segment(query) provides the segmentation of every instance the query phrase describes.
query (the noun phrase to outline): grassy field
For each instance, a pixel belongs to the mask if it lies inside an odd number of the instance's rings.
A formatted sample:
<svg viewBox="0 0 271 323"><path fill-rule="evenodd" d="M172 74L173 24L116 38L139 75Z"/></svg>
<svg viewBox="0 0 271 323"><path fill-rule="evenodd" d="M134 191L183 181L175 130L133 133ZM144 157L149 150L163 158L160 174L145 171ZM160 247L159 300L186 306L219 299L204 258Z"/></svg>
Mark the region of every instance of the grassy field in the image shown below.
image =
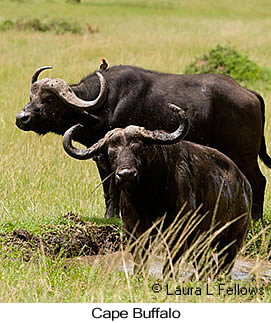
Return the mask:
<svg viewBox="0 0 271 323"><path fill-rule="evenodd" d="M82 26L82 34L24 31L14 29L0 32L1 53L0 58L0 144L1 148L0 171L0 232L11 232L16 228L23 228L37 234L48 225L55 225L62 221L62 215L70 211L79 214L86 220L96 217L103 217L104 209L101 186L93 190L100 182L94 162L80 162L68 157L62 149L62 138L52 134L41 137L33 133L24 133L15 126L15 116L28 101L30 79L36 68L45 65L52 65L55 69L43 73L51 77L60 77L70 83L79 81L82 77L98 68L102 57L106 58L110 65L125 64L136 65L150 69L175 73L182 73L187 65L196 58L219 44L232 46L260 65L270 67L271 33L271 22L270 18L271 4L268 0L215 1L185 0L181 1L165 0L86 0L79 4L73 4L64 0L44 0L14 1L0 0L0 24L7 19L13 21L29 18L37 18L42 21L63 20ZM209 297L205 295L188 298L153 293L151 287L155 280L154 276L147 279L122 273L105 274L97 269L86 265L67 265L63 259L54 260L42 255L30 263L24 263L18 260L12 261L0 253L0 302L89 302L93 301L118 302L138 301L151 302L177 301L214 302L271 301L271 291L267 287L264 296L246 297L233 296L227 297L223 296ZM261 84L255 84L254 90L261 92L266 104L266 122L265 131L268 149L271 154L271 111L271 92ZM265 220L271 223L271 172L261 163L261 168L268 181L265 200ZM88 33L87 24L99 29L97 33ZM188 282L192 286L205 286L202 282ZM242 283L259 287L260 281Z"/></svg>

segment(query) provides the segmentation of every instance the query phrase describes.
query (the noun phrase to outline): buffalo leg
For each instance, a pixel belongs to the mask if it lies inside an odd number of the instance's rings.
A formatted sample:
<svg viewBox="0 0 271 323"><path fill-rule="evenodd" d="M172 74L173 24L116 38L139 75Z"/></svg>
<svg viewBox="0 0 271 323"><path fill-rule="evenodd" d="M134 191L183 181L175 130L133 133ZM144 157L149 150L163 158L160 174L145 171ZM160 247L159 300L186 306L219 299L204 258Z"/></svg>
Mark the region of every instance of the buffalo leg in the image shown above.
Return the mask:
<svg viewBox="0 0 271 323"><path fill-rule="evenodd" d="M241 166L240 167L250 183L252 190L253 194L252 213L252 218L255 222L256 221L261 218L262 220L263 214L264 194L265 192L266 180L259 167L257 163L257 161L255 166L254 164L254 167L247 168L245 164Z"/></svg>
<svg viewBox="0 0 271 323"><path fill-rule="evenodd" d="M102 182L104 194L105 203L106 209L105 214L105 218L111 218L115 216L119 217L119 192L112 177L107 178L110 174L110 171L103 166L99 165L97 161L97 165L100 177Z"/></svg>
<svg viewBox="0 0 271 323"><path fill-rule="evenodd" d="M116 186L114 176L112 179L112 177L108 180L110 181L109 186L109 204L107 213L105 215L106 218L110 218L116 216L114 217L119 217L119 211L120 195L120 191L118 187Z"/></svg>
<svg viewBox="0 0 271 323"><path fill-rule="evenodd" d="M206 258L206 254L205 249L198 253L194 259L194 266L197 270L197 274L200 280L201 279L206 276L213 279L218 278L222 275L221 274L228 276L233 268L236 257L243 244L245 238L247 233L247 225L248 219L245 215L244 217L233 223L239 222L240 231L237 232L230 227L221 233L217 238L213 240L210 247L215 248L213 253Z"/></svg>

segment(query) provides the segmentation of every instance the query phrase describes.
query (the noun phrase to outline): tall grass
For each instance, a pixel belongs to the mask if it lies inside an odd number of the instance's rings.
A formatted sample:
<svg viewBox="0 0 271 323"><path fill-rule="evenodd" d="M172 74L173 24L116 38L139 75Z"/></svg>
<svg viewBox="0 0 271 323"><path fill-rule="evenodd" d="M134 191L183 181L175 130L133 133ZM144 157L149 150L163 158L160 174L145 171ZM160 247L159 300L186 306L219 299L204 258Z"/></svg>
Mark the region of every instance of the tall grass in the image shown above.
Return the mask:
<svg viewBox="0 0 271 323"><path fill-rule="evenodd" d="M95 164L89 161L81 162L69 158L62 149L62 138L52 134L41 137L33 133L24 133L15 127L15 116L28 101L30 77L37 67L45 65L53 65L54 69L43 73L45 77L60 77L71 83L76 81L99 67L101 57L105 57L110 65L121 64L136 65L151 69L176 73L181 73L190 62L218 44L230 45L246 55L260 66L270 66L271 22L269 18L270 2L266 0L236 1L204 1L141 0L137 1L113 0L86 0L79 4L58 0L44 1L40 0L18 1L0 0L0 23L8 19L16 21L25 18L32 18L70 21L84 27L88 24L97 26L101 32L94 34L75 35L71 34L59 35L48 33L12 30L0 32L1 53L0 58L0 145L1 149L0 168L0 231L10 232L15 228L21 227L33 232L39 232L42 226L58 223L61 215L69 211L81 214L86 220L93 216L103 217L104 205L101 186L91 194L89 193L100 183ZM25 263L8 261L2 253L0 272L0 301L44 301L239 301L235 297L223 298L180 298L163 293L156 295L149 288L156 278L150 277L146 282L137 276L114 272L104 275L101 270L84 265L67 265L61 260L53 260L41 255L36 262ZM254 90L258 90L263 96L266 104L266 122L265 131L268 149L271 154L270 117L271 93L255 83ZM262 169L268 181L265 200L265 217L270 219L271 209L271 171L261 164ZM269 295L261 299L253 298L252 301L268 301ZM201 283L189 282L191 286Z"/></svg>
<svg viewBox="0 0 271 323"><path fill-rule="evenodd" d="M159 220L135 242L131 239L128 243L128 249L138 247L140 251L146 246L146 242L151 241L142 260L145 268L154 263L157 274L149 273L145 271L141 274L132 274L132 267L131 258L123 249L117 254L111 254L97 260L90 256L67 259L62 257L54 258L46 256L42 248L26 263L16 257L15 250L12 259L12 251L5 250L6 254L0 253L1 266L0 270L1 284L0 296L1 302L138 302L246 302L250 301L257 302L269 302L271 298L271 291L269 285L269 281L262 278L268 268L263 260L257 259L250 269L250 275L255 279L246 281L231 280L221 273L218 280L213 279L220 265L217 261L217 251L209 248L213 238L208 232L194 240L193 244L186 250L178 263L180 274L177 278L161 277L161 268L166 259L171 258L178 248L182 247L191 231L188 226L184 225L186 220L180 217L166 230L162 230L163 224L163 219ZM203 255L202 269L190 266L200 251ZM193 214L187 214L189 220L194 226L198 226L201 216L195 211ZM177 244L173 249L169 248L171 240L175 238L176 231L180 235ZM219 228L213 228L214 235L220 234L226 227ZM176 268L170 267L169 274L176 273ZM242 289L242 294L236 290ZM180 233L180 227L184 228ZM243 258L244 263L247 258ZM191 276L195 277L192 281Z"/></svg>

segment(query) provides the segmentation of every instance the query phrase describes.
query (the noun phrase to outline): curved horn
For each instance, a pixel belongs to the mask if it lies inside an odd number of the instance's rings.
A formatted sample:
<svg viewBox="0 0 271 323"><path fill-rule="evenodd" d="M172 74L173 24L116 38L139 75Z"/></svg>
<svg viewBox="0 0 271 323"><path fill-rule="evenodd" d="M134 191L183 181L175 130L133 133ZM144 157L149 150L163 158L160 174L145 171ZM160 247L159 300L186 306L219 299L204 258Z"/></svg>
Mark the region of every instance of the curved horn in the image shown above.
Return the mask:
<svg viewBox="0 0 271 323"><path fill-rule="evenodd" d="M73 146L72 141L74 136L79 130L83 128L82 124L77 124L66 131L63 137L63 147L67 154L76 159L82 160L86 160L91 158L95 155L99 153L102 147L105 142L105 139L102 139L89 148L85 149L79 149Z"/></svg>
<svg viewBox="0 0 271 323"><path fill-rule="evenodd" d="M158 130L152 131L144 129L140 129L140 134L145 142L151 144L158 144L165 145L172 144L176 143L182 139L186 136L190 128L190 121L187 117L186 113L179 107L173 104L169 104L168 107L173 111L178 113L178 119L180 123L179 127L173 132L172 133L168 133L162 130Z"/></svg>
<svg viewBox="0 0 271 323"><path fill-rule="evenodd" d="M38 69L36 71L33 75L31 81L31 85L37 81L38 79L39 74L43 71L47 69L51 69L54 67L50 66L44 66L42 67L41 67Z"/></svg>
<svg viewBox="0 0 271 323"><path fill-rule="evenodd" d="M70 85L67 84L64 80L60 79L53 79L49 80L44 84L43 88L53 92L65 102L74 108L85 111L94 111L100 108L106 99L108 90L105 78L101 73L97 72L96 73L99 78L100 84L100 90L99 94L96 99L91 101L87 101L83 100L76 96Z"/></svg>

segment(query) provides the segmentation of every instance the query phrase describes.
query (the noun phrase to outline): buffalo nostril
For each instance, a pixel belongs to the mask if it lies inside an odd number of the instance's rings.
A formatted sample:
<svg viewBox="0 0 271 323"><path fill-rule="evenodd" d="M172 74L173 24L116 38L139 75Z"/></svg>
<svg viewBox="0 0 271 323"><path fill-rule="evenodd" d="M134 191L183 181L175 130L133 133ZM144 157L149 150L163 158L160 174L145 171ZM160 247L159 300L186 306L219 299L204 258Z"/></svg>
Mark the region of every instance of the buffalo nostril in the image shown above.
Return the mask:
<svg viewBox="0 0 271 323"><path fill-rule="evenodd" d="M22 113L18 113L16 117L16 124L18 125L22 125L27 124L30 120L31 114L26 112L20 112Z"/></svg>
<svg viewBox="0 0 271 323"><path fill-rule="evenodd" d="M30 115L25 115L23 116L22 116L20 120L21 120L21 122L25 123L29 121L30 117Z"/></svg>
<svg viewBox="0 0 271 323"><path fill-rule="evenodd" d="M134 180L137 176L137 171L134 169L123 169L119 170L116 174L116 179L119 181L129 181Z"/></svg>

